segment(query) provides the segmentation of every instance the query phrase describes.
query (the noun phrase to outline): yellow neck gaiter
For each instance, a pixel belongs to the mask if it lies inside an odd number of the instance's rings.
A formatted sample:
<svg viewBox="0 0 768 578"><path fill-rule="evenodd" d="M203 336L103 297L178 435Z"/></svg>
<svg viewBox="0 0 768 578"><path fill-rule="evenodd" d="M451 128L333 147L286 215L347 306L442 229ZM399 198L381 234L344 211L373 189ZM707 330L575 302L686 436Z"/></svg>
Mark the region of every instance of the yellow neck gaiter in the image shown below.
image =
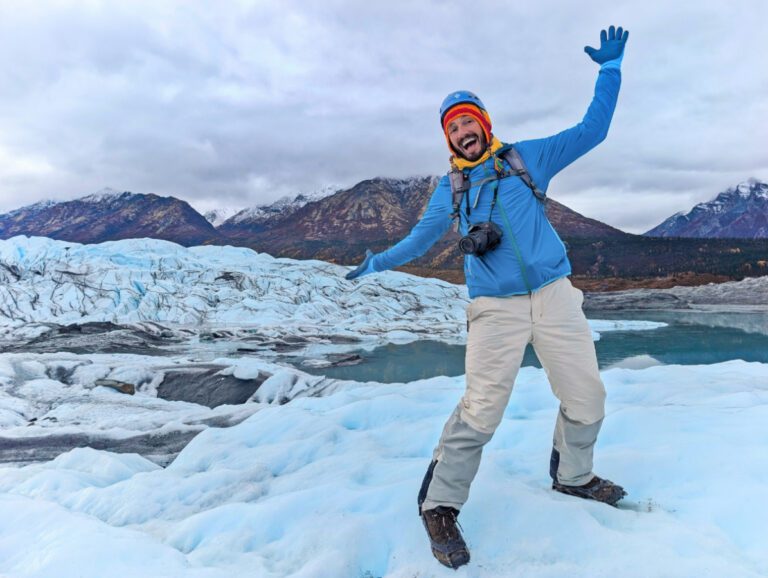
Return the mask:
<svg viewBox="0 0 768 578"><path fill-rule="evenodd" d="M503 146L502 142L498 140L495 136L492 136L490 145L483 155L478 159L473 162L455 155L451 156L451 163L461 170L468 168L472 168L484 162L490 158L490 156Z"/></svg>

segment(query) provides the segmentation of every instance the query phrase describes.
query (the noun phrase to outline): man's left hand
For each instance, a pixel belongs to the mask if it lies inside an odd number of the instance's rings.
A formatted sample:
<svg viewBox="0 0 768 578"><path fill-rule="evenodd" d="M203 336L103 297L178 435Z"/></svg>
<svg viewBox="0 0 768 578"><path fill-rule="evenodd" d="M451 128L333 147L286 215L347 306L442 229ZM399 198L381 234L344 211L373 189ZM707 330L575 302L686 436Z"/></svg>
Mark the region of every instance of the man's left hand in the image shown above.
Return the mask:
<svg viewBox="0 0 768 578"><path fill-rule="evenodd" d="M374 255L370 250L366 250L366 255L364 261L354 270L348 273L345 277L348 280L352 280L367 274L377 272L372 266L372 259Z"/></svg>
<svg viewBox="0 0 768 578"><path fill-rule="evenodd" d="M590 46L586 46L584 50L590 57L595 62L602 65L606 62L619 59L623 56L624 47L628 38L628 32L619 27L610 26L607 33L605 29L601 31L601 41L600 48L596 49Z"/></svg>

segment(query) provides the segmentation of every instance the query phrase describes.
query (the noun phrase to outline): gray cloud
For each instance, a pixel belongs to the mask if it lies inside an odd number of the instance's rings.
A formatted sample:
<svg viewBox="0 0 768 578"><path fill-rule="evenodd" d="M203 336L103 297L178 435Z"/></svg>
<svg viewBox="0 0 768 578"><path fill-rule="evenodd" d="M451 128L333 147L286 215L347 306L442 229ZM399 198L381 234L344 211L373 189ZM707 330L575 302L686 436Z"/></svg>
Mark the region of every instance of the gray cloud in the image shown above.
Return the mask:
<svg viewBox="0 0 768 578"><path fill-rule="evenodd" d="M553 179L549 193L578 211L633 232L645 231L670 215L752 176L768 181L768 155L763 128L768 125L768 72L761 26L768 18L768 5L760 0L704 1L687 7L654 0L643 2L598 0L588 5L549 0L522 7L499 1L481 1L471 10L465 2L444 1L369 3L341 0L314 2L39 2L23 4L0 0L0 63L7 79L0 87L0 211L46 198L67 199L107 187L179 196L199 207L252 205L331 184L348 185L369 177L444 173L448 155L437 119L437 108L445 93L462 87L479 93L491 112L496 134L508 141L546 136L577 123L587 108L598 69L581 50L599 42L599 30L613 22L631 30L625 61L622 92L608 141Z"/></svg>

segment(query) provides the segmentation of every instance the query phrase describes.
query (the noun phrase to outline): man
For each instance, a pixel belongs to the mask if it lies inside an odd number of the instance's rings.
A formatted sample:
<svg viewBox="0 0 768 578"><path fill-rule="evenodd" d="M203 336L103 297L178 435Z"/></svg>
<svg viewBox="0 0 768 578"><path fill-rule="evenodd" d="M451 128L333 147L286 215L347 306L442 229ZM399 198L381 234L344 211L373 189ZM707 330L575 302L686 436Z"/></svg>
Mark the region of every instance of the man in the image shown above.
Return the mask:
<svg viewBox="0 0 768 578"><path fill-rule="evenodd" d="M592 473L593 449L604 415L605 390L599 374L591 333L581 308L583 296L568 280L571 270L564 245L546 217L543 196L552 177L606 138L620 87L620 66L628 32L612 27L601 32L601 48L585 47L585 51L600 67L594 97L583 120L575 126L549 138L517 142L513 147L522 163L493 135L491 119L479 97L465 90L449 94L441 108L441 122L451 153L452 171L436 186L424 215L405 239L377 256L368 251L363 263L346 277L350 279L400 266L425 253L457 219L463 238L459 246L465 254L465 275L469 293L465 394L446 424L419 493L419 511L427 531L435 557L446 566L456 568L469 562L469 553L456 521L480 462L482 447L489 441L502 418L527 342L532 344L560 403L550 463L554 491L615 505L626 493L621 487Z"/></svg>

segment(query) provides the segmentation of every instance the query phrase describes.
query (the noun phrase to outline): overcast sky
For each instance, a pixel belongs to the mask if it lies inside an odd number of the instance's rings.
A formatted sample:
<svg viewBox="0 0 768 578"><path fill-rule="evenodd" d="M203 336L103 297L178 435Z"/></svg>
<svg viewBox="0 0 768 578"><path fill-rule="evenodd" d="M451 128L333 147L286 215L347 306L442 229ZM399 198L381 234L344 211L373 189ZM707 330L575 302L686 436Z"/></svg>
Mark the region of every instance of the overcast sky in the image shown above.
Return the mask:
<svg viewBox="0 0 768 578"><path fill-rule="evenodd" d="M607 141L552 180L548 194L579 212L630 232L643 232L668 217L751 177L768 181L768 2L762 0L676 2L669 0L572 2L565 0L509 1L363 0L225 2L0 0L0 213L44 199L68 200L108 188L180 197L199 209L252 206L331 185L347 187L367 178L445 174L448 154L436 112L445 94L456 89L474 90L488 107L497 137L507 142L547 136L578 123L589 105L598 68L582 50L585 45L599 46L599 30L615 23L629 30L619 102Z"/></svg>

